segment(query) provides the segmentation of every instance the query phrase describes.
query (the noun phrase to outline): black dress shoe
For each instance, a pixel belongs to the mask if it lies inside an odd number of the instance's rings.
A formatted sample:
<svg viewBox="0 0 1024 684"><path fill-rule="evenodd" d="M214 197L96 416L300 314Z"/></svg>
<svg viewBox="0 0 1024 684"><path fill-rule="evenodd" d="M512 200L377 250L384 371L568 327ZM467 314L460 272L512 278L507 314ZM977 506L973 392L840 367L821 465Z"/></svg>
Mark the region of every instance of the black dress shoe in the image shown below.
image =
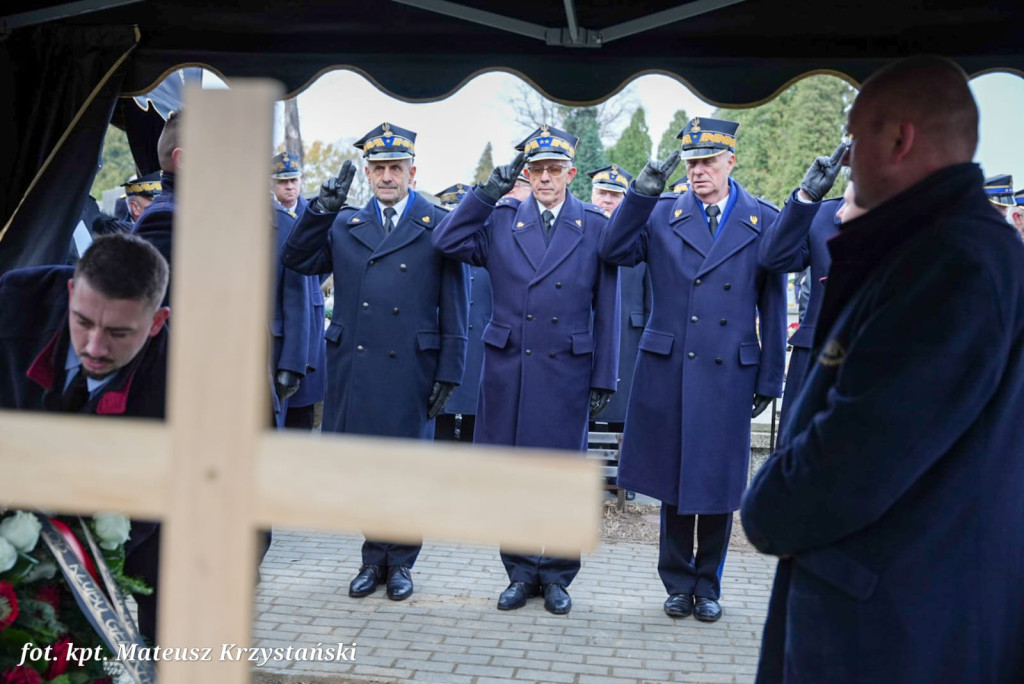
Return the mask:
<svg viewBox="0 0 1024 684"><path fill-rule="evenodd" d="M550 584L545 587L544 594L544 607L549 612L558 615L566 614L570 612L572 605L571 599L567 591L563 586L556 584Z"/></svg>
<svg viewBox="0 0 1024 684"><path fill-rule="evenodd" d="M722 615L722 610L718 602L713 599L701 597L696 597L693 610L694 616L698 621L707 622L716 622Z"/></svg>
<svg viewBox="0 0 1024 684"><path fill-rule="evenodd" d="M536 593L530 585L525 582L519 581L512 581L508 587L500 594L497 605L498 610L508 611L518 609L525 605L527 598Z"/></svg>
<svg viewBox="0 0 1024 684"><path fill-rule="evenodd" d="M667 615L674 618L682 618L689 617L693 612L693 598L691 594L673 594L668 597L664 604L664 610Z"/></svg>
<svg viewBox="0 0 1024 684"><path fill-rule="evenodd" d="M367 596L374 593L383 574L382 567L374 565L363 565L356 577L351 581L349 589L349 596L359 598Z"/></svg>
<svg viewBox="0 0 1024 684"><path fill-rule="evenodd" d="M410 568L406 566L391 566L388 571L387 588L386 592L389 599L397 601L403 600L409 597L413 592L414 587L411 575Z"/></svg>

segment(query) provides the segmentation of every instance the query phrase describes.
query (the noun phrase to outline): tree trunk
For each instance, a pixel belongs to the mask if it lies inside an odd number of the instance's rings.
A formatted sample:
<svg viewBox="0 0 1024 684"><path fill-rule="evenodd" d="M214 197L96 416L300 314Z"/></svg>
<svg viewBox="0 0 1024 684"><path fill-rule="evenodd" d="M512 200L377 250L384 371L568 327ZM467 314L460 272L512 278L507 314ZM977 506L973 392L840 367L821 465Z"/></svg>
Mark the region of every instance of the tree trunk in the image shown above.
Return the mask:
<svg viewBox="0 0 1024 684"><path fill-rule="evenodd" d="M285 136L285 150L289 153L297 156L299 161L299 167L304 168L304 154L301 136L297 100L295 97L284 101L284 114L285 122L284 126Z"/></svg>

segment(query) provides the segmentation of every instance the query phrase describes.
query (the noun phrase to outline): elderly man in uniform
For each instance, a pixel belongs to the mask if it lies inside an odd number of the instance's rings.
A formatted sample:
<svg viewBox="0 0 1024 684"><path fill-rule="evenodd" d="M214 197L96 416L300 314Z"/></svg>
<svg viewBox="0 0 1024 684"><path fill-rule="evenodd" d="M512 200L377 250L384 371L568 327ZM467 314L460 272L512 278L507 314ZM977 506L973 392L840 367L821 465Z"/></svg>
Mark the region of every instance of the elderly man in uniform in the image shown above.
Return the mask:
<svg viewBox="0 0 1024 684"><path fill-rule="evenodd" d="M785 620L769 615L759 677L760 682L1024 682L1024 584L1021 580L1024 540L1020 530L1024 481L1024 289L1024 245L988 205L980 169L972 163L978 139L978 112L963 69L942 57L920 57L893 63L867 79L849 112L850 160L857 204L869 211L848 223L829 243L832 264L814 340L815 360L777 450L756 475L743 501L742 520L749 539L760 551L781 557L771 606L784 605Z"/></svg>
<svg viewBox="0 0 1024 684"><path fill-rule="evenodd" d="M669 596L663 608L668 615L711 622L720 618L721 575L730 537L733 511L738 509L749 471L750 421L781 394L784 362L786 306L784 276L769 273L756 262L763 229L778 215L773 206L752 196L729 176L735 164L737 123L712 119L692 119L679 134L691 189L686 194L662 193L666 181L678 163L680 152L674 152L665 163L652 161L641 171L601 237L601 257L626 267L646 260L653 296L652 310L639 344L640 351L628 407L620 460L619 485L662 500L659 573Z"/></svg>
<svg viewBox="0 0 1024 684"><path fill-rule="evenodd" d="M515 148L522 151L511 164L495 168L487 182L473 189L433 234L434 243L443 253L488 270L493 288L493 315L483 334L485 349L475 442L584 451L586 447L588 416L599 413L616 388L619 327L617 268L601 262L597 254L597 238L607 219L603 210L575 199L566 189L577 173L573 164L577 139L563 131L543 125ZM545 609L554 614L569 613L572 603L567 588L580 568L580 559L501 553L511 583L498 600L498 610L511 610L523 606L529 596L543 592ZM512 187L526 162L534 199L499 201Z"/></svg>
<svg viewBox="0 0 1024 684"><path fill-rule="evenodd" d="M161 190L160 172L154 172L128 181L121 186L124 188L129 221L134 224L142 214L152 203Z"/></svg>
<svg viewBox="0 0 1024 684"><path fill-rule="evenodd" d="M482 333L492 315L490 279L486 269L476 266L469 266L469 300L468 341L465 370L462 383L455 390L436 420L435 439L473 442L480 383L480 374L483 361L483 348ZM470 186L459 183L436 194L443 207L450 210L455 208L469 192ZM502 202L515 201L503 198Z"/></svg>
<svg viewBox="0 0 1024 684"><path fill-rule="evenodd" d="M280 256L298 218L305 210L308 203L300 194L302 175L297 156L284 152L273 157L271 178L277 251L277 276L271 325L275 392L280 406L277 417L278 427L313 430L315 407L324 400L326 389L326 348L324 338L324 301L318 276L305 276L283 266Z"/></svg>
<svg viewBox="0 0 1024 684"><path fill-rule="evenodd" d="M433 439L435 417L462 379L467 345L467 279L464 266L445 257L431 245L431 234L447 213L409 189L415 175L415 132L385 122L354 143L366 159L365 173L374 196L366 206L358 208L343 206L356 169L346 160L337 178L324 181L317 199L305 210L287 241L281 259L286 266L308 275L334 273L333 323L326 329L328 381L323 423L324 431L425 439ZM362 566L349 587L349 595L358 598L371 594L385 580L389 599L404 600L414 592L411 569L422 546L367 539L362 548Z"/></svg>

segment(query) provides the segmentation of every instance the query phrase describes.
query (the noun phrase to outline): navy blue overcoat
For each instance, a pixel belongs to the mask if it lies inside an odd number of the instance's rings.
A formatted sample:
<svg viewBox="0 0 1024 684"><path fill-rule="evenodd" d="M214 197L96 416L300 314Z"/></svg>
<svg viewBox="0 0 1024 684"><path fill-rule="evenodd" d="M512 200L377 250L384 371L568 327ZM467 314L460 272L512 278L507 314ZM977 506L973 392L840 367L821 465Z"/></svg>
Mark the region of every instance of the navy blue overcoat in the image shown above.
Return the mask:
<svg viewBox="0 0 1024 684"><path fill-rule="evenodd" d="M601 238L601 257L627 267L646 260L652 291L652 312L641 338L620 456L619 485L677 506L680 514L720 514L738 509L748 476L753 395L780 396L785 358L785 276L770 274L756 263L762 228L776 218L777 209L749 195L738 183L730 180L730 200L716 239L712 239L701 205L693 192L646 197L630 188Z"/></svg>
<svg viewBox="0 0 1024 684"><path fill-rule="evenodd" d="M939 171L850 223L828 244L833 258L815 342L815 361L777 450L756 475L743 502L742 521L750 541L762 552L781 556L764 638L758 682L902 683L966 682L990 684L1024 681L1024 425L1024 244L987 202L979 167L962 163Z"/></svg>
<svg viewBox="0 0 1024 684"><path fill-rule="evenodd" d="M591 388L616 389L619 338L618 269L599 260L596 243L607 218L603 211L568 194L557 217L550 245L546 245L536 200L491 202L473 190L433 233L434 244L443 252L471 264L485 267L490 275L493 295L492 319L482 334L485 347L481 388L474 442L578 450L585 449Z"/></svg>
<svg viewBox="0 0 1024 684"><path fill-rule="evenodd" d="M446 258L431 245L430 235L446 213L414 192L394 229L385 237L374 199L363 208L344 207L339 213L320 213L311 205L302 215L287 242L281 259L285 265L307 275L334 273L334 310L331 324L326 328L327 354L327 394L322 427L325 431L431 439L435 423L427 418L428 401L434 381L461 383L466 355L468 294L466 266Z"/></svg>
<svg viewBox="0 0 1024 684"><path fill-rule="evenodd" d="M624 422L631 388L640 338L650 312L651 304L651 293L645 263L640 263L634 267L619 267L621 320L620 339L620 357L617 382L618 388L606 407L598 416L597 420L609 422Z"/></svg>
<svg viewBox="0 0 1024 684"><path fill-rule="evenodd" d="M492 307L492 296L489 275L485 268L469 266L470 293L468 327L468 340L465 370L462 383L455 390L443 409L444 414L476 415L484 350L482 334L491 317Z"/></svg>
<svg viewBox="0 0 1024 684"><path fill-rule="evenodd" d="M788 421L790 410L801 388L809 366L814 335L831 261L826 242L838 233L840 223L836 213L842 205L842 199L825 200L819 203L803 203L796 199L795 190L776 220L764 232L759 251L759 262L765 268L775 273L800 272L809 267L811 288L805 315L797 330L789 339L789 345L793 347L789 362L779 428L780 433Z"/></svg>
<svg viewBox="0 0 1024 684"><path fill-rule="evenodd" d="M273 338L272 370L287 370L302 376L298 391L286 400L284 408L308 406L324 400L326 388L326 348L324 338L324 303L319 277L303 275L285 267L279 258L298 218L309 205L305 198L299 197L295 210L288 210L275 201L273 215L276 227L277 253L277 277L271 323L271 334Z"/></svg>

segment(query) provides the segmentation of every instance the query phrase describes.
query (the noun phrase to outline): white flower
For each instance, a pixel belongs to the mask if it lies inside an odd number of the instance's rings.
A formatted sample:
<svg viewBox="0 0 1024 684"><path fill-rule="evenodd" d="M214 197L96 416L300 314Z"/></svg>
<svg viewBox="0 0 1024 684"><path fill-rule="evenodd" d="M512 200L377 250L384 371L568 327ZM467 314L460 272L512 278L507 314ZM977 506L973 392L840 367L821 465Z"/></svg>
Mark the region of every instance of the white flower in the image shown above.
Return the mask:
<svg viewBox="0 0 1024 684"><path fill-rule="evenodd" d="M112 513L96 513L93 518L94 528L100 548L110 551L114 550L129 539L130 532L130 521L126 516Z"/></svg>
<svg viewBox="0 0 1024 684"><path fill-rule="evenodd" d="M5 572L11 569L16 563L18 556L17 550L5 539L0 536L0 572Z"/></svg>
<svg viewBox="0 0 1024 684"><path fill-rule="evenodd" d="M0 523L0 537L6 539L18 552L29 553L34 549L38 541L41 525L37 518L32 514L22 511L18 511L13 515L6 518Z"/></svg>

